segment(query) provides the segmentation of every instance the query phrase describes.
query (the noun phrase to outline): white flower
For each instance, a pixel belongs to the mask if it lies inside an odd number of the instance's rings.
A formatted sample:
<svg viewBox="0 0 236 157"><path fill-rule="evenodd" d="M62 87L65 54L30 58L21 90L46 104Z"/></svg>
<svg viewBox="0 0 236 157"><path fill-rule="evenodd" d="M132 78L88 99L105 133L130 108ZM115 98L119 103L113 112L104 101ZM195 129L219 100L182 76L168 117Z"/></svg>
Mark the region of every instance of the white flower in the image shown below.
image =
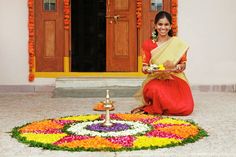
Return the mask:
<svg viewBox="0 0 236 157"><path fill-rule="evenodd" d="M110 137L114 136L116 137L121 136L125 136L139 134L145 134L146 132L151 130L153 128L148 125L140 122L126 121L113 120L112 123L115 123L126 124L130 126L130 129L119 131L102 132L94 131L86 129L87 126L94 124L102 123L105 121L100 121L96 120L98 121L93 121L78 123L71 125L71 127L66 130L69 131L77 135L84 135L93 136Z"/></svg>
<svg viewBox="0 0 236 157"><path fill-rule="evenodd" d="M149 72L152 72L158 69L158 66L155 64L150 64L147 69Z"/></svg>

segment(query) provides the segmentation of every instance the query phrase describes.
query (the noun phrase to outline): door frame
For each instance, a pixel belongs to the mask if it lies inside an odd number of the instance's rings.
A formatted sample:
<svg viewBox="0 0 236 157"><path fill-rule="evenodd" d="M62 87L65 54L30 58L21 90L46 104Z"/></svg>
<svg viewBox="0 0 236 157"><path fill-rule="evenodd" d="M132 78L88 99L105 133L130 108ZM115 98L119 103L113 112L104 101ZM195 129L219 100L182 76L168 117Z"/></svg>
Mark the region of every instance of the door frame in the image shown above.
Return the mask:
<svg viewBox="0 0 236 157"><path fill-rule="evenodd" d="M144 32L144 30L142 24L138 23L137 27L141 27L137 30L138 32L137 40L138 42L138 71L136 72L70 72L70 55L71 43L70 38L71 34L70 23L70 19L71 15L70 10L70 0L64 0L64 19L65 39L64 70L63 72L39 72L35 71L35 64L37 60L36 61L35 52L35 37L36 39L35 32L35 1L37 0L28 0L28 12L29 10L28 19L28 24L29 40L28 45L29 67L29 75L28 77L29 81L33 81L35 78L46 78L69 77L85 77L83 76L90 77L142 77L146 76L142 73L141 69L142 67L142 57L140 53L140 48L145 36L143 32ZM178 1L176 0L163 0L163 2L168 1L169 1L168 6L169 4L169 10L175 20L173 20L174 30L173 30L176 35L177 33L177 15ZM143 8L144 6L144 1L147 1L145 0L137 0L137 5L136 12L138 12L137 8L140 8L140 3ZM145 14L142 9L141 15L142 13L142 17ZM140 20L140 17L137 17L137 20ZM163 9L166 9L166 6L164 6Z"/></svg>

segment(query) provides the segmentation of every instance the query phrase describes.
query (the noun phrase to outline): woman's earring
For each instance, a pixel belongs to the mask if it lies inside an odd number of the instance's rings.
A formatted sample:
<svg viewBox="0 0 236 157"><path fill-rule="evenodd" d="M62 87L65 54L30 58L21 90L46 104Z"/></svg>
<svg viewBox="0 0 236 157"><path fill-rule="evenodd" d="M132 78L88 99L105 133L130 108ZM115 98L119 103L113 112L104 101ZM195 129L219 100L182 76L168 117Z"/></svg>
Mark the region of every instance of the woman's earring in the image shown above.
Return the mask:
<svg viewBox="0 0 236 157"><path fill-rule="evenodd" d="M157 33L155 29L152 31L152 40L157 40Z"/></svg>

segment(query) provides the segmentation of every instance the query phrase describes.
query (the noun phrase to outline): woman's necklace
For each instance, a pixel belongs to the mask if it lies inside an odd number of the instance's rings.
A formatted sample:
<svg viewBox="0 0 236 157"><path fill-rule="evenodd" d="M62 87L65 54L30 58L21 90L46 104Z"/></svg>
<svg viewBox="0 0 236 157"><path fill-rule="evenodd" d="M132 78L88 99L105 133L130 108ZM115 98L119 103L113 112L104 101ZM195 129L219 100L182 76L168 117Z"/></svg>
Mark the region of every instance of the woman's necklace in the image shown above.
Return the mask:
<svg viewBox="0 0 236 157"><path fill-rule="evenodd" d="M158 40L156 42L157 45L159 46L163 44L169 40L170 38L171 37L167 37L167 39L163 39L162 41Z"/></svg>

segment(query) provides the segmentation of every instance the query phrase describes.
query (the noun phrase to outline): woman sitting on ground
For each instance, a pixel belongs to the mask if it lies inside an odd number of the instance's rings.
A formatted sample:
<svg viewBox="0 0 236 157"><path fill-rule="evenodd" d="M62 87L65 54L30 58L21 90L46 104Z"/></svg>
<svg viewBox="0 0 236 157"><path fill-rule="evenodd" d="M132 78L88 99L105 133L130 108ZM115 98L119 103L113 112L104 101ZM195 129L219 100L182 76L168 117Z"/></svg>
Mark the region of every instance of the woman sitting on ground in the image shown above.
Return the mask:
<svg viewBox="0 0 236 157"><path fill-rule="evenodd" d="M143 72L148 75L146 79L143 83L142 87L140 91L136 96L142 99L143 105L131 111L133 113L145 113L149 114L172 115L188 115L192 113L194 107L194 103L190 87L186 78L183 71L185 70L186 66L186 53L189 47L185 42L176 37L173 37L173 33L171 28L172 20L171 15L165 11L161 11L156 15L155 20L155 28L156 38L147 40L143 44L142 48L143 62Z"/></svg>

